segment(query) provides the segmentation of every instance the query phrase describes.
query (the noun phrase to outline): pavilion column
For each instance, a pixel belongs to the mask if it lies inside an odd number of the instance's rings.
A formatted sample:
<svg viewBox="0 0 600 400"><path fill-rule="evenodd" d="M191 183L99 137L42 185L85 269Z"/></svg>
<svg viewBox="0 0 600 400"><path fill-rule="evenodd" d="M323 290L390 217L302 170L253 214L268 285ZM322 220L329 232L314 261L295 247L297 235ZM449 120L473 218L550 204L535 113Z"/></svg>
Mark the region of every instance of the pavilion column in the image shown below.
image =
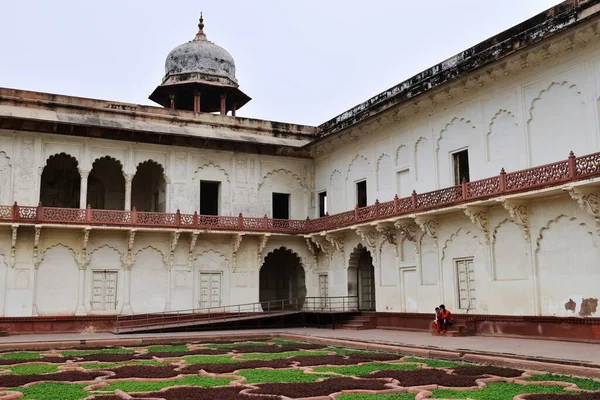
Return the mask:
<svg viewBox="0 0 600 400"><path fill-rule="evenodd" d="M87 311L84 303L85 291L85 280L86 266L81 266L80 264L79 268L78 287L78 303L76 309L75 315L87 315Z"/></svg>
<svg viewBox="0 0 600 400"><path fill-rule="evenodd" d="M125 203L124 208L126 211L130 211L131 209L132 184L132 182L134 175L132 174L124 174L125 182Z"/></svg>
<svg viewBox="0 0 600 400"><path fill-rule="evenodd" d="M194 93L194 112L199 113L201 109L201 95L199 92L195 92L197 93Z"/></svg>
<svg viewBox="0 0 600 400"><path fill-rule="evenodd" d="M80 197L79 208L83 209L87 207L87 196L88 178L90 171L86 170L82 170L80 169L79 171L81 180L80 187Z"/></svg>
<svg viewBox="0 0 600 400"><path fill-rule="evenodd" d="M236 115L236 106L235 102L232 106L232 116L235 117Z"/></svg>
<svg viewBox="0 0 600 400"><path fill-rule="evenodd" d="M171 110L175 110L176 105L175 100L175 95L171 95L169 96L170 100L170 108Z"/></svg>
<svg viewBox="0 0 600 400"><path fill-rule="evenodd" d="M226 105L226 95L224 94L222 94L220 100L220 114L223 116L227 114Z"/></svg>

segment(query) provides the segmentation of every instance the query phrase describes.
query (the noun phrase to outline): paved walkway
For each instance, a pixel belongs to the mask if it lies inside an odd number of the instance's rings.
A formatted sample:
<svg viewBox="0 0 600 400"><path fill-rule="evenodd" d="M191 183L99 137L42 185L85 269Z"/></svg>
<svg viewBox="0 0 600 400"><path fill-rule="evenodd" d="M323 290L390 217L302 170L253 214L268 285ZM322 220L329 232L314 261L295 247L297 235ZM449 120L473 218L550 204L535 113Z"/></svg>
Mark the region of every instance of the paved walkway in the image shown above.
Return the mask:
<svg viewBox="0 0 600 400"><path fill-rule="evenodd" d="M534 358L544 358L570 362L592 364L600 367L600 345L595 344L541 340L491 337L442 337L432 336L428 333L386 330L379 329L356 331L337 329L293 328L291 329L218 331L116 335L109 333L77 334L44 334L16 335L0 338L0 344L71 341L116 340L143 338L196 337L201 338L207 336L224 338L231 335L285 333L327 338L348 340L404 346L454 351L464 351L493 354L513 355Z"/></svg>

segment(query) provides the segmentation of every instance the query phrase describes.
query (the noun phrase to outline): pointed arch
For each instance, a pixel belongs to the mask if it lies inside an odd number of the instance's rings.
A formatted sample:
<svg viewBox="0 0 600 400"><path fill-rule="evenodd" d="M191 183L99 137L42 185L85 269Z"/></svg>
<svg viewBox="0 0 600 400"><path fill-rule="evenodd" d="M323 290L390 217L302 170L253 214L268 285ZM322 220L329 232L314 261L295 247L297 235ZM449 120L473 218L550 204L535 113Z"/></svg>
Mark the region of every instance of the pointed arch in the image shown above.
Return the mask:
<svg viewBox="0 0 600 400"><path fill-rule="evenodd" d="M395 153L395 165L399 165L401 151L409 151L408 147L409 146L403 143L396 148ZM403 165L407 164L406 165L410 164L410 160L406 160L406 163L402 164ZM419 140L421 139L420 137ZM416 143L415 146L416 148Z"/></svg>
<svg viewBox="0 0 600 400"><path fill-rule="evenodd" d="M167 193L166 188L168 180L163 165L151 159L141 162L137 165L136 172L132 181L132 200L132 204L138 211L155 212L166 212Z"/></svg>
<svg viewBox="0 0 600 400"><path fill-rule="evenodd" d="M147 245L143 247L142 247L136 251L135 250L134 257L136 257L141 253L146 250L152 249L161 254L162 258L161 259L165 257L165 253L160 249L152 245Z"/></svg>
<svg viewBox="0 0 600 400"><path fill-rule="evenodd" d="M568 89L574 89L577 94L579 95L583 94L577 88L576 84L572 84L565 80L566 81L558 82L554 81L550 83L547 87L541 90L538 94L532 101L529 110L527 124L533 119L533 113L536 106L542 98L550 92L553 87L564 87ZM581 100L582 104L586 103L582 100Z"/></svg>
<svg viewBox="0 0 600 400"><path fill-rule="evenodd" d="M213 255L222 260L227 269L229 269L231 264L230 265L230 261L224 254L217 250L212 249L208 249L201 252L197 254L194 258L194 265L201 257Z"/></svg>
<svg viewBox="0 0 600 400"><path fill-rule="evenodd" d="M368 159L363 155L359 153L354 157L348 166L346 173L346 180L348 180L350 173L355 162L364 161L370 166L371 165Z"/></svg>
<svg viewBox="0 0 600 400"><path fill-rule="evenodd" d="M211 161L208 162L201 165L195 170L193 174L194 178L192 179L198 179L199 174L200 176L200 171L204 170L205 169L213 168L220 172L224 175L227 182L230 183L230 178L228 172L220 165Z"/></svg>
<svg viewBox="0 0 600 400"><path fill-rule="evenodd" d="M51 207L74 208L80 208L80 204L81 176L79 170L79 163L76 157L63 152L50 156L47 160L42 172L40 187L40 203L44 206Z"/></svg>
<svg viewBox="0 0 600 400"><path fill-rule="evenodd" d="M114 251L120 255L123 253L117 248L108 244L103 244L97 247L96 247L89 251L89 255L90 257L95 253L100 250L105 249L109 249Z"/></svg>
<svg viewBox="0 0 600 400"><path fill-rule="evenodd" d="M548 230L554 225L565 219L569 221L578 223L578 226L586 228L587 233L595 244L595 238L594 229L590 228L585 222L581 222L575 217L569 217L564 214L560 214L552 219L548 220L544 226L542 226L538 232L538 237L536 238L536 242L535 253L538 253L541 243L544 238L544 233Z"/></svg>
<svg viewBox="0 0 600 400"><path fill-rule="evenodd" d="M290 171L283 168L279 168L281 169L277 169L267 172L261 179L261 181L258 186L259 191L260 189L267 179L271 176L279 174L283 174L291 177L297 181L299 185L303 188L305 188L305 186L301 177L294 173Z"/></svg>
<svg viewBox="0 0 600 400"><path fill-rule="evenodd" d="M302 260L298 253L284 246L282 246L271 251L265 256L259 272L259 280L260 284L259 297L263 310L292 309L301 309L307 292L305 278L306 272L303 267ZM291 300L289 303L284 300Z"/></svg>
<svg viewBox="0 0 600 400"><path fill-rule="evenodd" d="M460 117L454 117L453 119L444 126L440 132L438 137L436 141L436 151L439 151L440 146L440 142L443 138L445 133L450 129L450 127L459 123L463 123L469 126L473 129L475 129L475 127L470 120Z"/></svg>
<svg viewBox="0 0 600 400"><path fill-rule="evenodd" d="M455 239L465 236L475 240L477 242L478 246L482 246L481 238L473 233L472 231L465 229L461 227L453 233L450 236L444 243L442 248L442 252L441 261L443 262L445 258L447 249L451 243L455 242Z"/></svg>
<svg viewBox="0 0 600 400"><path fill-rule="evenodd" d="M334 169L330 175L329 178L329 185L331 188L331 183L333 179L335 179L336 176L340 176L340 178L342 174L341 173L338 169Z"/></svg>
<svg viewBox="0 0 600 400"><path fill-rule="evenodd" d="M86 197L88 203L92 209L110 209L117 210L124 209L125 201L125 181L123 165L119 159L109 156L95 158L88 178L87 193Z"/></svg>

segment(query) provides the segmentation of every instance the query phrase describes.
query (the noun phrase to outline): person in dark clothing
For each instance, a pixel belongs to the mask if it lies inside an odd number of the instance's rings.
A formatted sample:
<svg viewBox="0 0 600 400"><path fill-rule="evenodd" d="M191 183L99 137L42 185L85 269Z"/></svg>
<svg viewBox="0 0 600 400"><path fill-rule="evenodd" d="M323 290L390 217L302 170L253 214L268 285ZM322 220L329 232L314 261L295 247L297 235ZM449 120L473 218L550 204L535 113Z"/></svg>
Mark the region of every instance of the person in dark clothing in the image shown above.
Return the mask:
<svg viewBox="0 0 600 400"><path fill-rule="evenodd" d="M443 334L447 332L447 328L453 325L454 318L451 312L444 307L446 306L442 304L439 307L440 310L438 314L438 327L439 331Z"/></svg>

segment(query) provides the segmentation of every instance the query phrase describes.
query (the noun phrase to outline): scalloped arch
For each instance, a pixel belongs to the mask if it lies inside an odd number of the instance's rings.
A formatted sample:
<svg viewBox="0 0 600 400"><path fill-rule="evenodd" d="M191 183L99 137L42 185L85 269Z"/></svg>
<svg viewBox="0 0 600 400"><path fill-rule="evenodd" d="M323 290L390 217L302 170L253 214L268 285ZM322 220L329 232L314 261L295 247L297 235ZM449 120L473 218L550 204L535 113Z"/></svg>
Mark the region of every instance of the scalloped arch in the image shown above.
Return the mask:
<svg viewBox="0 0 600 400"><path fill-rule="evenodd" d="M447 132L449 128L457 123L463 123L469 125L473 130L476 127L472 124L471 120L469 120L465 118L454 117L451 121L447 123L441 131L436 141L436 151L438 151L440 146L440 142L443 138L445 132Z"/></svg>
<svg viewBox="0 0 600 400"><path fill-rule="evenodd" d="M134 174L134 179L137 174L140 165L149 163L157 165L160 169L162 173L163 178L164 178L166 183L170 183L170 179L166 173L166 170L164 166L160 162L156 161L151 158L148 158L144 160L139 162L136 166Z"/></svg>
<svg viewBox="0 0 600 400"><path fill-rule="evenodd" d="M509 218L505 218L497 224L495 226L491 231L492 240L491 243L493 246L496 242L496 235L499 229L503 226L508 224L512 224L516 225L521 231L522 228L511 219Z"/></svg>
<svg viewBox="0 0 600 400"><path fill-rule="evenodd" d="M197 260L203 256L211 254L217 255L217 256L225 261L226 268L230 268L230 262L228 258L223 254L217 250L212 249L208 249L198 254L194 257L194 265Z"/></svg>
<svg viewBox="0 0 600 400"><path fill-rule="evenodd" d="M541 90L538 94L532 101L529 110L527 124L533 119L533 112L536 105L544 96L546 93L550 92L551 89L556 86L567 87L567 89L575 89L577 94L581 96L581 92L577 88L576 84L570 84L567 80L560 82L552 81L546 88ZM586 104L585 103L582 99L582 104Z"/></svg>
<svg viewBox="0 0 600 400"><path fill-rule="evenodd" d="M259 268L259 272L265 264L267 258L272 255L275 251L281 251L279 250L285 251L292 254L293 255L297 258L299 262L301 267L306 270L306 267L302 257L299 254L299 253L285 246L281 246L276 248L275 248L270 251L263 257L263 261Z"/></svg>
<svg viewBox="0 0 600 400"><path fill-rule="evenodd" d="M330 175L329 180L329 185L331 188L331 182L334 178L334 177L337 173L341 178L342 174L341 171L337 170L339 169L334 169Z"/></svg>
<svg viewBox="0 0 600 400"><path fill-rule="evenodd" d="M263 176L258 186L259 190L265 182L268 177L281 173L293 177L303 189L305 186L301 178L296 174L290 171L283 168L282 168L270 171Z"/></svg>
<svg viewBox="0 0 600 400"><path fill-rule="evenodd" d="M117 163L122 173L124 172L124 167L122 162L118 159L109 155L103 155L105 156L101 156L94 159L92 163L92 171L94 167L94 165L97 161L105 159L110 161L113 162Z"/></svg>
<svg viewBox="0 0 600 400"><path fill-rule="evenodd" d="M372 165L371 164L367 158L363 155L361 154L357 154L352 160L349 165L346 172L346 181L347 181L351 170L353 165L359 158L362 159L367 162L368 165Z"/></svg>
<svg viewBox="0 0 600 400"><path fill-rule="evenodd" d="M362 252L365 251L373 258L373 256L366 246L365 246L361 243L359 243L350 253L348 260L348 268L352 267L353 268L357 268L359 259Z"/></svg>
<svg viewBox="0 0 600 400"><path fill-rule="evenodd" d="M402 148L406 148L408 151L408 145L404 144L400 144L396 149L395 154L395 163L397 166L399 159L399 155ZM420 137L419 141L421 139ZM415 146L416 148L416 143Z"/></svg>
<svg viewBox="0 0 600 400"><path fill-rule="evenodd" d="M56 248L64 248L70 251L74 259L76 259L77 255L77 253L73 248L62 243L56 243L46 248L45 248L39 252L41 256L40 259L43 260L48 252L49 251Z"/></svg>
<svg viewBox="0 0 600 400"><path fill-rule="evenodd" d="M391 157L386 153L382 153L377 159L376 166L377 171L379 171L379 168L380 164L384 157L386 157L390 159L391 161Z"/></svg>
<svg viewBox="0 0 600 400"><path fill-rule="evenodd" d="M509 116L513 119L514 123L515 126L519 126L516 120L516 118L512 112L504 109L499 109L494 115L491 119L489 124L488 129L487 135L489 136L492 132L492 127L496 121L501 115L505 115Z"/></svg>
<svg viewBox="0 0 600 400"><path fill-rule="evenodd" d="M537 239L536 240L536 244L535 253L537 254L540 248L541 243L544 237L544 231L548 230L553 226L551 225L558 223L562 219L568 219L569 221L578 223L578 226L583 227L587 230L587 235L588 233L594 242L595 242L594 238L595 234L594 233L594 229L590 229L585 222L581 222L578 218L574 217L569 217L565 214L561 214L556 217L547 221L547 223L539 230Z"/></svg>
<svg viewBox="0 0 600 400"><path fill-rule="evenodd" d="M224 174L228 183L230 183L230 179L229 175L225 169L218 164L211 161L209 162L204 164L200 166L195 170L193 174L194 178L192 179L197 179L197 175L200 170L205 169L212 168L216 169Z"/></svg>
<svg viewBox="0 0 600 400"><path fill-rule="evenodd" d="M459 228L456 232L452 233L450 237L444 242L444 245L442 249L442 253L441 260L443 261L445 257L445 253L450 243L454 241L455 238L460 237L464 235L476 240L479 246L482 246L481 239L471 231L466 230L462 228Z"/></svg>
<svg viewBox="0 0 600 400"><path fill-rule="evenodd" d="M135 257L143 251L150 249L152 249L160 253L163 257L163 259L165 255L163 251L156 247L152 245L146 245L135 252L134 255Z"/></svg>
<svg viewBox="0 0 600 400"><path fill-rule="evenodd" d="M64 156L75 160L77 167L79 167L80 162L77 156L71 154L66 152L61 152L59 153L55 153L47 157L44 165L44 169L47 166L50 159L54 158L58 156Z"/></svg>
<svg viewBox="0 0 600 400"><path fill-rule="evenodd" d="M96 252L104 248L112 250L116 252L121 256L122 254L120 250L115 247L108 244L103 244L99 246L95 248L94 248L90 251L88 253L90 257Z"/></svg>

